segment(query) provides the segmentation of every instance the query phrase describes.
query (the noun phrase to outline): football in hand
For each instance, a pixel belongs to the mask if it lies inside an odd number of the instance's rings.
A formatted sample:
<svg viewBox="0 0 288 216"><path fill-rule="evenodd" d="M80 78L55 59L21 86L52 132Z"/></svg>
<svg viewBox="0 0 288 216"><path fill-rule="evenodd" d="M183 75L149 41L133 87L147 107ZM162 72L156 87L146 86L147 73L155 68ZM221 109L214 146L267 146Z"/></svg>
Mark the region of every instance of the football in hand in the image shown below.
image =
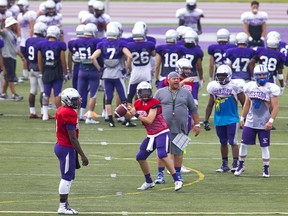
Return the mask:
<svg viewBox="0 0 288 216"><path fill-rule="evenodd" d="M121 104L117 107L116 108L114 112L114 116L115 118L119 118L125 116L125 114L126 114L128 110L126 105L125 104Z"/></svg>

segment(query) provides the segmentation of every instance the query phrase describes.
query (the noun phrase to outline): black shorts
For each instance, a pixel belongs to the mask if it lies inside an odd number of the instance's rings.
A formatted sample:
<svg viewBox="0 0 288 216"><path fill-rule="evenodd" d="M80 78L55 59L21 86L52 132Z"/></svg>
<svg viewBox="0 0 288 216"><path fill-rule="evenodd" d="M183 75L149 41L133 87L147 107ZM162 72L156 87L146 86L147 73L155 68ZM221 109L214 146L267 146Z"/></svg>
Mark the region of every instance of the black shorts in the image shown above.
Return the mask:
<svg viewBox="0 0 288 216"><path fill-rule="evenodd" d="M7 73L7 75L5 77L5 81L10 82L14 82L14 81L16 77L16 60L12 58L4 58L3 56L3 62L5 66Z"/></svg>

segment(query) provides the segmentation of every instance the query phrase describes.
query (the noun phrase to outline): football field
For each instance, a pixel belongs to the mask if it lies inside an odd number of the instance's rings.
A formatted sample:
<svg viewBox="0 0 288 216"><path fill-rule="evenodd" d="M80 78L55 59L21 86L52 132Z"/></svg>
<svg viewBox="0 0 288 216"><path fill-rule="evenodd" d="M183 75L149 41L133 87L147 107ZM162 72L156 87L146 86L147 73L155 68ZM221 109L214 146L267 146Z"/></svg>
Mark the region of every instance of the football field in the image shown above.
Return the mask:
<svg viewBox="0 0 288 216"><path fill-rule="evenodd" d="M172 177L165 173L166 183L146 191L137 191L137 187L142 185L144 178L135 157L140 143L146 134L144 128L138 120L136 128L127 128L116 122L116 128L110 128L102 117L98 118L100 124L90 126L80 121L80 143L91 164L76 171L76 178L72 185L69 200L70 205L82 215L288 215L288 120L288 89L286 88L283 95L279 97L279 112L274 124L277 130L272 131L270 152L271 156L270 168L271 178L262 178L262 168L261 151L259 145L249 147L245 171L240 177L236 177L231 173L216 173L215 170L221 167L220 146L213 125L213 118L209 118L212 130L207 133L202 126L200 135L196 137L190 133L191 142L188 146L184 159L184 164L192 173L183 174L184 186L180 191L175 192ZM28 103L29 87L29 82L25 81L16 85L16 90L19 94L24 96L24 100L20 102L0 100L0 215L14 216L31 215L47 216L56 215L59 201L58 188L60 177L58 162L53 150L55 142L55 120L44 121L37 119L29 119L29 107ZM209 56L205 50L203 65L206 80L204 88L199 91L199 112L202 122L208 100L206 89L208 77ZM156 156L154 152L149 159L150 170L153 178L157 175ZM98 92L96 112L101 115L103 92ZM283 34L287 36L287 30L281 25L275 25L276 29L281 29ZM160 35L169 25L163 24L162 29L154 33ZM204 24L207 34L215 32ZM40 109L37 94L36 110L39 115ZM239 27L226 25L234 31L238 31ZM71 87L71 80L63 86L63 88ZM21 64L17 65L18 76L20 76ZM56 110L50 109L49 114L54 115ZM242 132L238 130L239 144ZM229 155L229 165L232 163L230 150ZM211 42L207 39L203 46ZM151 23L151 28L158 28ZM131 27L125 26L128 32ZM72 26L66 24L67 29Z"/></svg>

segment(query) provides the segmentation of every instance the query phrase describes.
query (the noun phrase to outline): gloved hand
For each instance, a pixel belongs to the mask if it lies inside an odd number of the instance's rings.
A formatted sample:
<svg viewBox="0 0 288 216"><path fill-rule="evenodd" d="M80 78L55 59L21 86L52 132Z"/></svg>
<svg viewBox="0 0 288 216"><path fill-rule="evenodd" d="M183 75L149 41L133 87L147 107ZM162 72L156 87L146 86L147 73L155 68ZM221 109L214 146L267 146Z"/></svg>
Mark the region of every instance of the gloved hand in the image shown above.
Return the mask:
<svg viewBox="0 0 288 216"><path fill-rule="evenodd" d="M211 129L208 121L204 121L203 124L204 124L204 128L206 131L210 131Z"/></svg>
<svg viewBox="0 0 288 216"><path fill-rule="evenodd" d="M63 82L65 83L69 82L67 81L71 79L71 77L70 73L67 73L64 77Z"/></svg>

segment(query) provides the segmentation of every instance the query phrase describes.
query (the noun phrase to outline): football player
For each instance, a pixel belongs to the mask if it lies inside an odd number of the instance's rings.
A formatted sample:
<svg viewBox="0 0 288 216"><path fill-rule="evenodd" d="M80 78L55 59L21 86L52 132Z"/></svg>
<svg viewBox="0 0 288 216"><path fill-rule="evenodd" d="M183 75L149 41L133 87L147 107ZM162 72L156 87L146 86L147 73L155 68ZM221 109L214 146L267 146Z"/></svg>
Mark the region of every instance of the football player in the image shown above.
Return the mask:
<svg viewBox="0 0 288 216"><path fill-rule="evenodd" d="M247 12L244 12L241 16L241 21L243 22L244 26L244 32L248 35L249 39L248 47L264 46L264 41L266 33L266 23L268 19L268 17L267 13L263 11L259 11L259 2L257 1L252 1L251 4L251 11Z"/></svg>
<svg viewBox="0 0 288 216"><path fill-rule="evenodd" d="M126 46L126 42L119 40L119 29L116 25L112 24L108 24L107 29L106 36L107 40L104 40L97 45L97 50L93 53L92 58L94 64L99 71L103 72L102 78L104 82L105 90L104 88L105 98L105 109L107 113L109 120L109 127L115 127L115 125L112 114L112 102L115 88L116 89L122 104L123 103L126 103L126 90L124 81L123 76L125 76L124 72L130 72L131 70L132 54ZM101 68L101 65L99 64L98 57L102 57L104 60L104 67ZM126 58L125 67L121 61L123 56Z"/></svg>
<svg viewBox="0 0 288 216"><path fill-rule="evenodd" d="M213 107L215 104L214 115L214 123L217 135L219 139L221 145L220 149L222 160L222 164L220 168L215 171L218 172L229 172L230 170L228 163L228 150L229 152L228 143L231 147L233 159L232 165L231 172L235 172L238 165L239 153L238 145L237 140L239 123L238 104L239 100L242 106L243 106L245 100L245 96L243 92L244 81L232 79L232 72L231 68L227 65L223 64L217 68L216 73L215 80L208 83L207 87L207 91L210 95L206 109L205 115L204 128L206 131L210 131L209 120L212 113Z"/></svg>
<svg viewBox="0 0 288 216"><path fill-rule="evenodd" d="M240 124L243 128L241 143L239 151L239 164L236 171L234 173L235 176L240 176L244 172L245 168L244 164L247 156L248 145L256 145L256 135L259 141L262 154L263 167L263 171L262 176L266 178L270 177L270 172L269 168L270 162L270 154L269 150L270 142L270 133L275 119L278 113L279 106L278 103L278 97L280 94L280 88L276 84L268 82L269 76L269 72L266 66L261 64L255 66L254 71L254 77L255 81L248 82L244 86L244 92L246 96L245 102L243 107L242 112L240 119Z"/></svg>
<svg viewBox="0 0 288 216"><path fill-rule="evenodd" d="M33 119L38 118L40 117L36 114L35 105L35 98L37 94L38 90L39 87L40 91L40 96L41 114L43 114L42 104L44 88L43 85L42 77L39 73L38 61L38 57L37 55L40 43L46 41L47 25L41 22L37 22L33 27L33 31L34 35L26 40L24 48L25 57L27 61L28 70L30 74L30 91L29 100L30 118Z"/></svg>
<svg viewBox="0 0 288 216"><path fill-rule="evenodd" d="M128 106L128 111L126 116L130 118L134 116L140 120L145 128L147 132L147 136L142 142L140 146L139 151L136 156L136 160L137 160L144 175L145 179L144 184L136 189L141 190L146 190L155 186L150 174L149 167L147 162L147 158L157 149L157 155L165 165L170 172L174 181L174 190L177 191L181 189L183 185L183 183L179 178L173 166L173 163L168 156L168 152L167 151L169 143L170 135L170 131L166 122L162 115L162 111L161 102L152 96L152 89L151 85L147 82L140 82L137 87L137 91L138 99L134 103L134 107Z"/></svg>
<svg viewBox="0 0 288 216"><path fill-rule="evenodd" d="M79 213L69 206L68 199L69 194L72 183L75 178L75 171L80 165L78 159L78 153L80 155L83 167L89 165L89 161L81 147L78 139L79 133L79 128L77 112L74 110L80 108L81 102L81 97L76 89L70 88L66 88L61 94L61 99L63 106L59 107L56 112L56 125L55 123L57 141L54 147L54 152L58 159L60 168L61 178L59 185L59 195L60 201L58 210L58 214L63 214L68 215L77 214Z"/></svg>
<svg viewBox="0 0 288 216"><path fill-rule="evenodd" d="M176 62L184 55L183 51L183 47L179 45L177 45L178 35L177 31L173 29L169 29L165 34L165 38L166 44L156 46L156 51L155 68L155 72L154 76L155 80L155 84L157 88L161 88L165 86L164 82L166 77L170 72L174 71L176 66Z"/></svg>
<svg viewBox="0 0 288 216"><path fill-rule="evenodd" d="M29 10L29 4L28 0L19 0L17 3L18 8L19 6L20 12L17 17L17 20L19 24L20 28L21 35L20 46L20 50L25 57L27 55L23 53L25 50L25 43L27 39L33 35L33 27L35 23L36 17L36 12L32 10ZM22 79L25 80L29 79L28 78L27 62L27 58L23 65L22 75L23 75Z"/></svg>
<svg viewBox="0 0 288 216"><path fill-rule="evenodd" d="M268 70L269 74L269 78L268 82L275 83L276 83L277 78L278 80L280 85L281 95L283 94L284 88L284 80L283 69L285 61L285 58L284 54L279 51L279 40L275 37L269 37L266 42L267 46L266 48L264 47L258 47L255 54L251 60L250 63L250 67L253 68L255 67L255 63L259 62L259 64L265 65Z"/></svg>
<svg viewBox="0 0 288 216"><path fill-rule="evenodd" d="M252 58L255 54L255 50L252 49L247 47L248 43L248 36L245 32L241 32L236 35L237 47L235 48L231 48L226 50L225 57L226 64L227 64L231 67L232 71L232 79L242 79L246 82L250 81L252 79L253 75L253 69L249 68L249 63Z"/></svg>
<svg viewBox="0 0 288 216"><path fill-rule="evenodd" d="M54 90L55 100L55 104L57 108L61 106L61 100L60 96L64 78L67 74L67 66L65 52L67 48L66 43L60 40L61 35L60 30L57 26L51 26L47 28L47 41L39 43L38 58L38 64L40 76L41 74L44 85L43 102L43 113L42 120L46 120L50 119L48 113L49 98L51 93L52 88Z"/></svg>
<svg viewBox="0 0 288 216"><path fill-rule="evenodd" d="M90 97L88 105L88 115L85 121L86 124L96 124L100 121L95 121L92 117L93 112L95 107L97 94L101 75L100 74L100 70L97 70L93 64L91 56L96 49L97 45L101 40L95 36L97 36L97 29L96 25L92 23L85 24L84 33L84 37L80 38L76 40L74 45L76 50L79 54L80 60L79 72L78 77L78 89L81 96L83 100L80 111L80 119L83 120L87 103L88 93L90 90Z"/></svg>
<svg viewBox="0 0 288 216"><path fill-rule="evenodd" d="M15 0L8 0L7 5L7 10L11 12L13 17L16 19L20 11L19 7L20 6L16 5L15 1L16 2Z"/></svg>
<svg viewBox="0 0 288 216"><path fill-rule="evenodd" d="M198 35L202 34L202 27L200 19L204 17L204 14L202 10L198 8L197 7L197 1L195 0L186 0L186 8L182 8L177 10L176 13L176 18L180 19L179 20L179 26L183 25L186 26L191 27Z"/></svg>
<svg viewBox="0 0 288 216"><path fill-rule="evenodd" d="M60 28L61 28L62 24L61 25L62 19L62 14L57 10L57 6L55 2L52 0L47 0L45 3L44 1L45 13L37 17L36 22L41 22L45 23L48 27L54 25L52 26L56 26Z"/></svg>
<svg viewBox="0 0 288 216"><path fill-rule="evenodd" d="M214 74L219 66L225 64L225 58L224 56L227 49L231 48L235 48L236 46L235 44L231 44L230 41L230 32L226 29L222 28L218 30L216 34L217 40L217 44L212 44L208 46L208 54L210 55L209 70L209 81L211 81L215 79L215 74Z"/></svg>
<svg viewBox="0 0 288 216"><path fill-rule="evenodd" d="M37 12L37 17L42 16L40 15L45 15L47 12L47 8L45 4L46 4L47 0L46 1L42 2L39 6L39 10ZM61 13L62 5L61 0L48 0L49 1L53 1L55 4L56 13L60 13L59 14Z"/></svg>

